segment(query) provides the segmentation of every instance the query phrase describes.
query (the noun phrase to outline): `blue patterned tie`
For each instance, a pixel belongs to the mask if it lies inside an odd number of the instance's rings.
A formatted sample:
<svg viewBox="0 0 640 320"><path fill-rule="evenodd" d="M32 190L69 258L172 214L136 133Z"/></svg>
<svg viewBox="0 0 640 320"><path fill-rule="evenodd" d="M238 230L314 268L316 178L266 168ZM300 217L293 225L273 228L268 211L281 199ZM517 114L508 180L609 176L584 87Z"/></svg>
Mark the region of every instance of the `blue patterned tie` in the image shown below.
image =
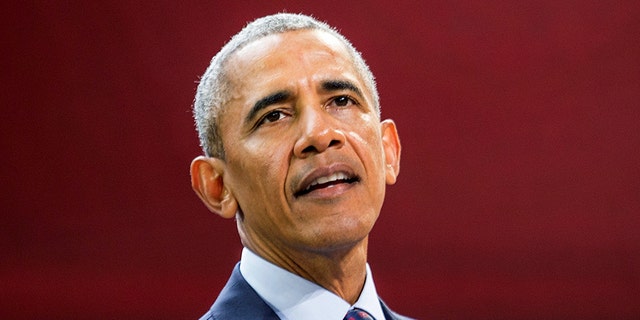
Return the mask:
<svg viewBox="0 0 640 320"><path fill-rule="evenodd" d="M344 318L343 320L375 320L370 314L365 311L361 309L353 308L355 309L350 310Z"/></svg>

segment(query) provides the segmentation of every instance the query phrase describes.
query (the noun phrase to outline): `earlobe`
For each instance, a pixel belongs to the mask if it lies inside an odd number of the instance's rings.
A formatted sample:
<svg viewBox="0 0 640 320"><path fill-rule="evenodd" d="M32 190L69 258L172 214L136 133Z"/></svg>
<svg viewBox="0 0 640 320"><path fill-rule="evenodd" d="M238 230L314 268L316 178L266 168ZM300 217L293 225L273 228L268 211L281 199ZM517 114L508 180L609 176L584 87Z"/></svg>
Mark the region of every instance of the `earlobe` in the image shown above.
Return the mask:
<svg viewBox="0 0 640 320"><path fill-rule="evenodd" d="M209 210L225 218L234 218L238 207L236 201L228 185L226 185L223 176L225 168L225 162L216 158L210 158L199 156L192 161L190 170L191 174L191 183L194 191Z"/></svg>
<svg viewBox="0 0 640 320"><path fill-rule="evenodd" d="M400 168L400 163L401 147L396 126L393 120L388 119L381 122L382 140L385 157L385 179L387 184L390 185L395 184Z"/></svg>

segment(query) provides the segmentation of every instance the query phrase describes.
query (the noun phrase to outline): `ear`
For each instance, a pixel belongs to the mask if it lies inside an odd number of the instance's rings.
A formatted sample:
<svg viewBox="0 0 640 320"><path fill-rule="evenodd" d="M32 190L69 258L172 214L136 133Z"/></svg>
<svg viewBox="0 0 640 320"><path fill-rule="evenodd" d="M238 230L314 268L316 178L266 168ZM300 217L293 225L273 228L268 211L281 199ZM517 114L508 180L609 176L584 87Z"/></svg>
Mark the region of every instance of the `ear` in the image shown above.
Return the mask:
<svg viewBox="0 0 640 320"><path fill-rule="evenodd" d="M223 160L216 158L210 158L199 156L193 160L190 167L192 188L208 209L224 218L234 218L238 208L237 201L224 181L223 176L226 166Z"/></svg>
<svg viewBox="0 0 640 320"><path fill-rule="evenodd" d="M389 185L395 184L400 168L400 163L401 147L396 126L393 120L388 119L381 122L381 128L382 140L385 157L385 175L386 183Z"/></svg>

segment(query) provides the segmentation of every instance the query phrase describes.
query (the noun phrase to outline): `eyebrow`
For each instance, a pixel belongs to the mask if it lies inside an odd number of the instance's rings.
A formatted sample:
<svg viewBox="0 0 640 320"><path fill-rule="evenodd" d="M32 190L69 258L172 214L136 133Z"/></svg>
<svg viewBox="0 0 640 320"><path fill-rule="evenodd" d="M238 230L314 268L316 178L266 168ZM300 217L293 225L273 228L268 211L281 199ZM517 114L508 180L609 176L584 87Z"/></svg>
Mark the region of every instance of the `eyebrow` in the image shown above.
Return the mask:
<svg viewBox="0 0 640 320"><path fill-rule="evenodd" d="M361 90L353 83L349 81L345 80L328 80L321 82L321 86L323 90L331 92L332 91L336 91L347 90L355 92L359 97L363 98L363 94Z"/></svg>
<svg viewBox="0 0 640 320"><path fill-rule="evenodd" d="M289 99L292 95L290 91L282 90L284 91L278 91L274 93L268 95L262 98L255 103L245 118L245 122L249 122L262 110L272 105L280 103Z"/></svg>

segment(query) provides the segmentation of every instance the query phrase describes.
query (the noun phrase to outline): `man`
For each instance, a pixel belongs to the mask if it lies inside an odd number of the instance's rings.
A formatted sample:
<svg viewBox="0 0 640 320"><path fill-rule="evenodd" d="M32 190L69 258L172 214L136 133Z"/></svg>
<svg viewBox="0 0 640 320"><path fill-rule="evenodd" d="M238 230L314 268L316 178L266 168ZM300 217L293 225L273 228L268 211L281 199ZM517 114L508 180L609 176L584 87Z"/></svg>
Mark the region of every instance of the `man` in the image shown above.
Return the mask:
<svg viewBox="0 0 640 320"><path fill-rule="evenodd" d="M380 121L378 97L373 76L360 55L345 38L327 25L305 15L279 14L257 19L230 40L214 58L199 84L194 105L195 118L205 156L196 157L191 165L192 188L211 211L225 218L236 218L239 235L244 247L241 260L234 270L229 281L203 319L407 319L392 312L378 297L367 261L368 236L381 210L386 185L394 184L399 171L400 145L394 121Z"/></svg>

